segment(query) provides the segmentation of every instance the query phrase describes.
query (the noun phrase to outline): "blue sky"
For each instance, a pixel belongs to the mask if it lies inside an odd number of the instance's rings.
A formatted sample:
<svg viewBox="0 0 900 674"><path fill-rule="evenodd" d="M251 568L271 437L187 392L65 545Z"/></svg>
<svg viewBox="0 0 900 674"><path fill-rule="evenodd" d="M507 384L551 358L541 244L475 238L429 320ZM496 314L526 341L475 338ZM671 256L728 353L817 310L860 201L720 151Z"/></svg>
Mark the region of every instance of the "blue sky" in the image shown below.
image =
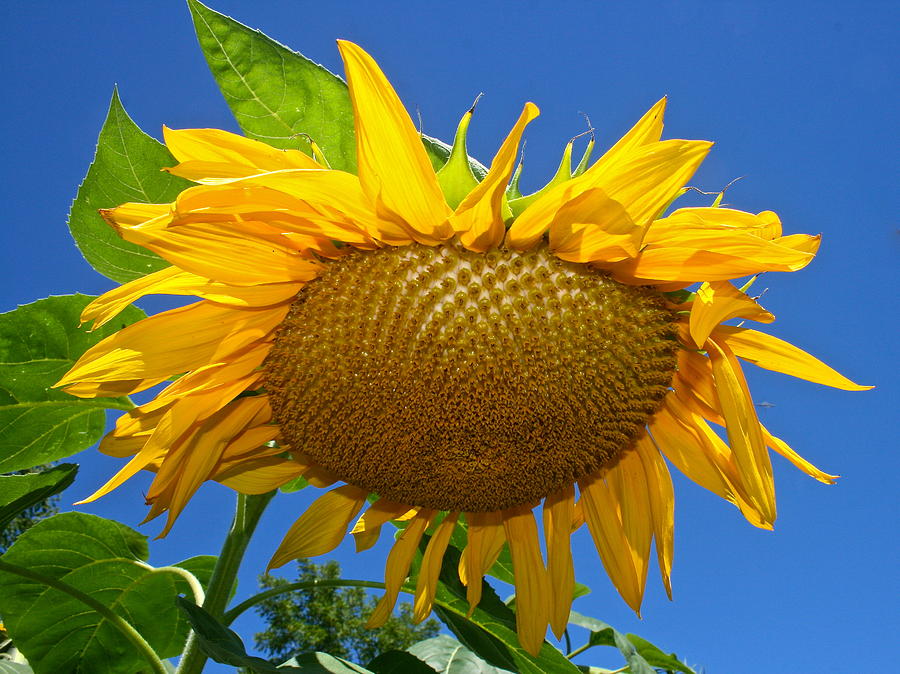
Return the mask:
<svg viewBox="0 0 900 674"><path fill-rule="evenodd" d="M774 404L759 411L765 423L811 461L845 477L834 487L823 486L775 458L780 513L774 534L754 529L731 507L676 475L675 601L669 602L652 572L641 621L616 596L584 531L575 537L578 578L594 589L574 607L676 652L711 674L869 671L882 668L896 633L897 491L897 266L900 238L897 221L897 4L819 2L499 3L313 3L216 1L211 5L341 73L335 38L353 39L374 54L411 110L420 110L426 133L449 139L462 112L484 91L470 134L470 153L488 162L526 99L539 104L543 116L528 129L525 185L534 188L552 174L566 140L585 129L581 112L589 113L602 147L610 144L662 94L670 97L665 136L716 140L711 156L691 182L712 191L743 175L726 200L745 211L776 210L787 232L823 233L823 247L813 264L801 273L763 277L764 305L778 317L772 332L809 350L859 382L878 386L869 393L847 393L747 368L756 400ZM66 212L89 163L113 86L118 82L124 106L143 129L159 138L161 126L237 128L198 50L185 4L175 0L127 3L97 0L87 3L4 3L0 13L0 51L6 85L0 193L6 216L0 312L51 294L100 293L113 286L84 263L66 230ZM217 550L230 518L232 497L226 489L211 484L203 489L167 539L152 544L153 561L160 564ZM311 491L275 499L241 571L242 595L249 592L282 534L315 494ZM115 518L154 536L160 524L140 526L148 475L83 510ZM347 544L335 551L347 577L379 580L387 548L385 542L361 558ZM88 494L117 468L117 461L87 450L71 500ZM582 662L616 667L616 655L592 650ZM260 623L251 616L236 625L248 643Z"/></svg>

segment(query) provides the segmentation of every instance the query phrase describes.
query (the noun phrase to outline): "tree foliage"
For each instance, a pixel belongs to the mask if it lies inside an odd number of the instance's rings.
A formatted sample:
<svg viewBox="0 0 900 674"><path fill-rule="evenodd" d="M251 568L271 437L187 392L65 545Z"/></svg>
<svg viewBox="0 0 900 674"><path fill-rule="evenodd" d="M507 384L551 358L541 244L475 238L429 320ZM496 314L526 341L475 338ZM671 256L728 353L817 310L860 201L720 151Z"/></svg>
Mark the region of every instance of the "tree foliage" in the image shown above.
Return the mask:
<svg viewBox="0 0 900 674"><path fill-rule="evenodd" d="M320 587L312 589L289 591L261 602L256 610L268 625L267 629L255 635L256 647L264 652L275 662L282 662L299 653L311 651L321 651L356 662L368 662L380 654L390 650L405 650L416 642L436 636L439 632L440 624L432 618L417 626L412 623L412 606L408 603L401 603L398 610L380 629L366 629L365 623L377 600L362 588L352 587ZM266 589L283 587L294 582L309 582L340 579L340 564L334 560L319 565L304 559L297 562L297 578L293 581L265 575L260 576L260 584Z"/></svg>

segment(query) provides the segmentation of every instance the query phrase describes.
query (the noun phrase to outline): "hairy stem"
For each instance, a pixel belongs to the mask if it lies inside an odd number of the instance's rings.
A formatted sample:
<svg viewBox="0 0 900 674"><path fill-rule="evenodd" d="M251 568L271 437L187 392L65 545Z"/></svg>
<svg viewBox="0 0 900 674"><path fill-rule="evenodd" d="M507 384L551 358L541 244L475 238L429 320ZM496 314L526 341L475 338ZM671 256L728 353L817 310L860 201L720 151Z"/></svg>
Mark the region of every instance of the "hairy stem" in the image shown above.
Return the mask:
<svg viewBox="0 0 900 674"><path fill-rule="evenodd" d="M260 495L249 495L238 494L234 519L214 568L202 607L214 618L218 620L222 619L236 577L247 546L264 511L275 491ZM208 657L199 649L199 644L195 634L191 631L176 674L201 674Z"/></svg>

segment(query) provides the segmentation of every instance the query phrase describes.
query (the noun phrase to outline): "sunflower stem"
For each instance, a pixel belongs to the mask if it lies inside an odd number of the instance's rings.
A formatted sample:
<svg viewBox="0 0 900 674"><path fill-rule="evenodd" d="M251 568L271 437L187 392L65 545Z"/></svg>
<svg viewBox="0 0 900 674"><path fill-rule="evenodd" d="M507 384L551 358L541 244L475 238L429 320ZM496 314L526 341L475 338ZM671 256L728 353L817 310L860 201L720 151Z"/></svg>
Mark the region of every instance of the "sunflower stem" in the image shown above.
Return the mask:
<svg viewBox="0 0 900 674"><path fill-rule="evenodd" d="M582 646L570 652L565 657L570 660L592 647L593 644L587 643Z"/></svg>
<svg viewBox="0 0 900 674"><path fill-rule="evenodd" d="M320 580L297 582L274 588L261 592L245 600L225 613L223 617L223 623L228 626L241 614L252 607L271 597L296 590L305 590L329 587L357 587L379 589L385 589L384 583L378 582L347 579L331 579L327 580ZM400 591L412 593L413 589L403 586Z"/></svg>
<svg viewBox="0 0 900 674"><path fill-rule="evenodd" d="M214 568L202 607L214 618L220 621L223 617L228 600L247 546L266 507L276 491L260 495L250 495L238 494L234 519ZM192 631L189 635L184 651L175 674L201 674L208 657L200 649L196 634Z"/></svg>

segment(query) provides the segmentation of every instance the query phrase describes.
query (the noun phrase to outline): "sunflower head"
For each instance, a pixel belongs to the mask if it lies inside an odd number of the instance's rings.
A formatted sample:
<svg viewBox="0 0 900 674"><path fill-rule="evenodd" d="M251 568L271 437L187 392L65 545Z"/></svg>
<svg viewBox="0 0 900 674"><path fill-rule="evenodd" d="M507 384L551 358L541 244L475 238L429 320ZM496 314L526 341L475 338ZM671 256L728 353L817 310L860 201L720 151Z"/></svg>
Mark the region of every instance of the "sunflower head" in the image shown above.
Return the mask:
<svg viewBox="0 0 900 674"><path fill-rule="evenodd" d="M143 468L157 473L147 494L152 516L169 513L164 534L204 480L216 480L245 493L265 493L300 475L327 491L290 527L270 566L331 551L351 531L360 550L373 546L384 523L406 521L387 560L386 592L369 622L377 626L389 616L425 532L430 532L417 579L415 616L423 620L431 610L442 558L454 529L465 526L467 541L458 569L473 608L480 599L481 579L508 544L514 569L519 640L532 654L540 650L548 623L558 636L565 628L575 586L570 535L585 523L608 573L629 606L640 607L653 541L667 591L673 551L673 495L668 463L735 506L756 526L770 529L776 514L770 448L824 483L835 478L808 463L758 422L741 361L847 390L863 390L808 353L733 319L770 323L775 318L732 282L765 271L797 271L813 260L820 238L801 234L783 235L778 216L719 207L669 209L710 149L707 141L661 140L665 99L653 106L626 135L591 165L592 142L573 171L570 142L555 178L536 194L520 195L514 162L524 130L539 112L528 102L482 177L471 170L464 142L472 111L463 116L450 159L436 174L408 113L374 60L353 43L340 42L354 111L359 175L332 170L321 152L282 151L220 130L165 130L165 140L179 164L169 171L196 182L170 204L124 204L103 214L123 238L163 256L172 266L108 292L86 308L82 320L102 324L138 298L155 292L199 297L199 301L132 324L88 350L58 385L81 397L130 394L182 375L148 402L122 416L100 450L130 461L90 498L104 495ZM542 533L533 507L542 507Z"/></svg>

